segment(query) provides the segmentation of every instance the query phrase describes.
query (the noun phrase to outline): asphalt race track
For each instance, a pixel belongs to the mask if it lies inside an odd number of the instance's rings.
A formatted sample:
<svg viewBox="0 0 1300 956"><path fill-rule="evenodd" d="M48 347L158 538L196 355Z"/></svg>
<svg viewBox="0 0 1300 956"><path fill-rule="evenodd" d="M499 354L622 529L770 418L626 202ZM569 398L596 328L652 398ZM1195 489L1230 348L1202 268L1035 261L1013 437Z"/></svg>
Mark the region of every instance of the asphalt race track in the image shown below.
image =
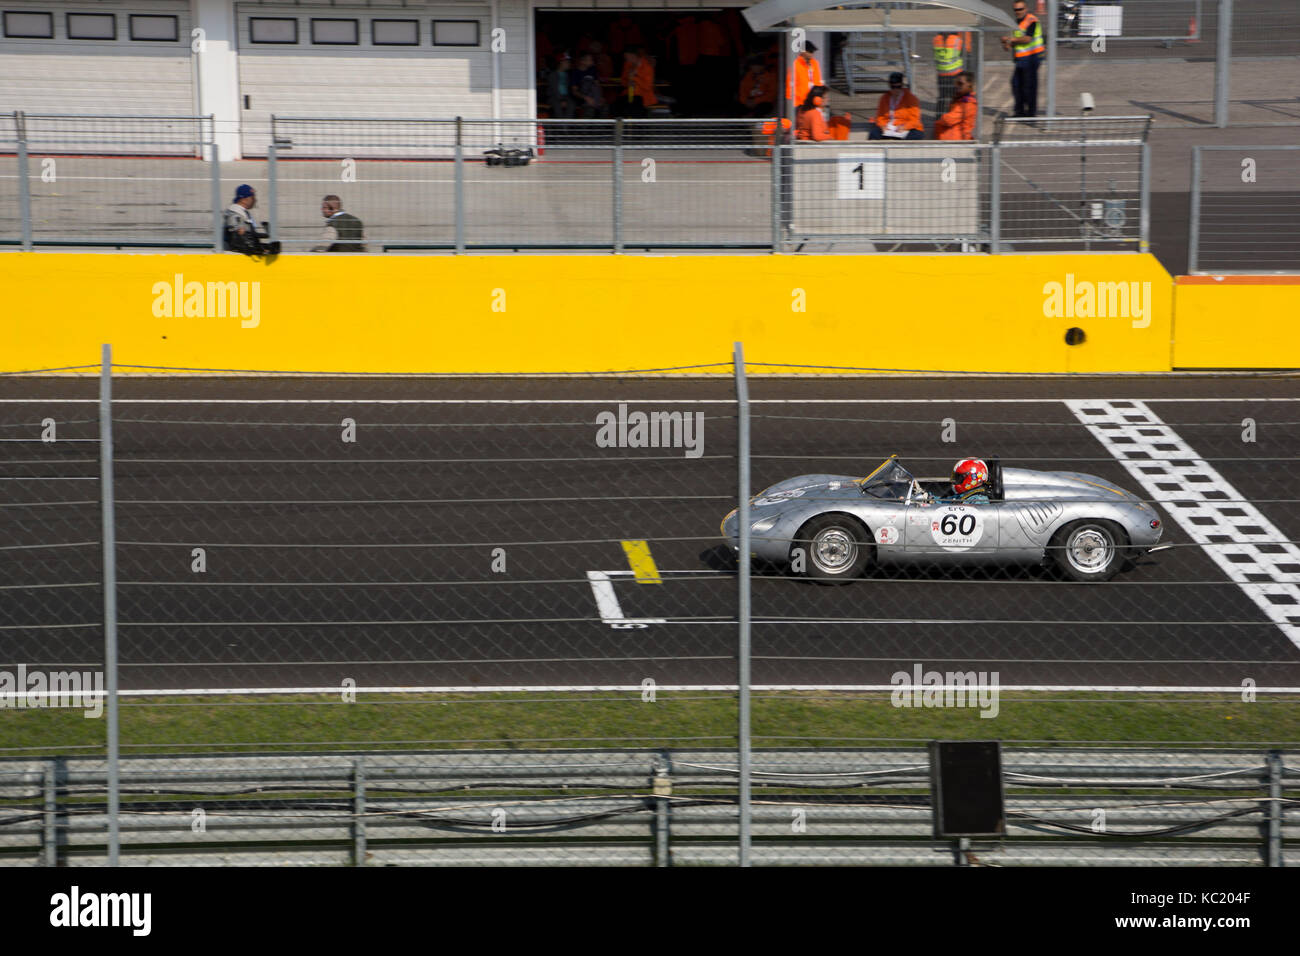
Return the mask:
<svg viewBox="0 0 1300 956"><path fill-rule="evenodd" d="M121 673L124 690L336 688L349 678L359 687L633 687L650 677L661 687L734 685L737 593L733 559L720 544L718 521L736 504L737 424L732 382L717 378L441 379L117 378L114 411ZM1300 409L1294 377L1234 375L1094 378L750 379L754 493L780 479L814 471L860 475L894 452L927 476L945 474L959 456L999 456L1006 464L1089 472L1150 497L1065 400L1140 401L1197 454L1178 463L1234 525L1207 546L1195 539L1193 518L1161 503L1170 549L1144 558L1136 569L1102 585L1073 585L1038 567L971 572L881 571L845 587L819 586L763 568L753 584L756 685L858 687L885 685L898 670L993 670L1004 686L1119 687L1300 687L1300 550ZM98 668L103 658L96 383L93 378L0 378L0 667ZM598 447L596 415L631 409L703 414L703 449ZM1208 552L1249 538L1277 557L1272 569L1234 583ZM620 542L646 540L659 573L659 582L639 583ZM944 418L954 419L957 441L941 441ZM57 441L41 441L44 419L54 419ZM355 441L344 441L344 418L355 421ZM1245 419L1254 419L1254 441L1243 441Z"/></svg>

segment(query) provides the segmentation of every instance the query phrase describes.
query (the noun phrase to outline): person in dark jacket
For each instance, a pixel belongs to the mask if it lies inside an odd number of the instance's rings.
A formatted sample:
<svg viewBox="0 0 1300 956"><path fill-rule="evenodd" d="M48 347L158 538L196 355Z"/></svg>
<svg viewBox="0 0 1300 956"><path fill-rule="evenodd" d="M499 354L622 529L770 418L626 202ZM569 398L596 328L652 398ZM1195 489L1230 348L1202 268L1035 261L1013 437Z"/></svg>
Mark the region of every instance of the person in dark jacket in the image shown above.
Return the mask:
<svg viewBox="0 0 1300 956"><path fill-rule="evenodd" d="M363 222L357 217L342 210L340 197L332 194L324 196L321 206L321 212L326 221L321 236L321 243L312 248L312 252L366 252Z"/></svg>

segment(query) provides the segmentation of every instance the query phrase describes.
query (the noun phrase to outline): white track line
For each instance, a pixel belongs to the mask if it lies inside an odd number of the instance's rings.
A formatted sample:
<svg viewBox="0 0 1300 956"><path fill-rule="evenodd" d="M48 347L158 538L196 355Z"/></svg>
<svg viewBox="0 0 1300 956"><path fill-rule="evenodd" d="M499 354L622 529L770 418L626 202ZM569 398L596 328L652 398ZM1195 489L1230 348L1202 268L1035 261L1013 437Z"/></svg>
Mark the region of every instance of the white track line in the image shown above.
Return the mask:
<svg viewBox="0 0 1300 956"><path fill-rule="evenodd" d="M478 685L384 686L347 688L348 693L412 694L417 693L470 693L593 692L597 691L639 693L645 689L640 683L601 685L510 685L490 686ZM1032 691L1182 693L1215 693L1242 694L1241 685L1208 686L1120 685L1049 685L999 685L998 691L1027 692ZM334 685L310 687L198 688L120 691L121 697L247 695L287 695L306 694L343 695L344 687ZM893 692L901 686L894 684L758 684L750 686L753 691L798 691ZM656 689L663 691L738 691L736 684L659 684ZM1260 687L1251 689L1253 693L1300 694L1300 687Z"/></svg>
<svg viewBox="0 0 1300 956"><path fill-rule="evenodd" d="M1066 400L1066 404L1141 485L1152 500L1167 503L1167 511L1232 581L1236 582L1268 618L1276 623L1296 646L1300 645L1300 549L1222 476L1140 400Z"/></svg>
<svg viewBox="0 0 1300 956"><path fill-rule="evenodd" d="M632 571L588 571L587 576L591 586L601 620L614 629L640 629L652 624L664 624L667 620L660 618L640 618L630 619L625 617L610 579L614 575L631 575Z"/></svg>

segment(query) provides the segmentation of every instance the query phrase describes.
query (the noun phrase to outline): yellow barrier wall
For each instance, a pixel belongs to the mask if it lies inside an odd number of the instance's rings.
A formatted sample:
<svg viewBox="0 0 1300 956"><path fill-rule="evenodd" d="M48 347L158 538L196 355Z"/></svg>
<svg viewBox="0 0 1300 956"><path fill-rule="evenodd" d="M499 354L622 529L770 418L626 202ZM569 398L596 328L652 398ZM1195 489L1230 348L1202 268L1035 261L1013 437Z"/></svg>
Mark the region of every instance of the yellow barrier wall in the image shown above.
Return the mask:
<svg viewBox="0 0 1300 956"><path fill-rule="evenodd" d="M1175 289L1175 338L1173 362L1177 368L1300 368L1300 276L1180 276Z"/></svg>
<svg viewBox="0 0 1300 956"><path fill-rule="evenodd" d="M734 341L743 341L750 362L907 369L1030 372L1167 370L1170 362L1172 281L1151 255L901 256L665 256L283 256L269 263L235 255L143 255L12 253L0 256L0 279L7 316L0 370L18 370L95 363L101 342L111 342L118 363L236 369L372 372L545 372L647 368L728 361ZM210 296L207 283L236 283L248 318L216 314L225 297ZM1121 306L1120 290L1132 315L1093 317L1086 313ZM1072 326L1084 330L1084 343L1069 347L1064 336ZM1095 283L1125 283L1099 290Z"/></svg>

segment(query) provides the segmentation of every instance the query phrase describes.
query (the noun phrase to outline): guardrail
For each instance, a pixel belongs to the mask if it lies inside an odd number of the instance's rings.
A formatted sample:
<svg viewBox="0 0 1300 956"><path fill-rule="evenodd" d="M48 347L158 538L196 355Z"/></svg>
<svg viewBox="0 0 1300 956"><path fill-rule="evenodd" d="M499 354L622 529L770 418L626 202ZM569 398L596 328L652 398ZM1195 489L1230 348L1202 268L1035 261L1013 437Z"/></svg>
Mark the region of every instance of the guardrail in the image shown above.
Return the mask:
<svg viewBox="0 0 1300 956"><path fill-rule="evenodd" d="M121 760L121 861L128 864L515 865L727 865L736 862L738 765L735 750L567 750L403 752L299 755L141 756ZM753 862L762 864L991 865L1153 865L1280 866L1300 835L1295 807L1300 795L1300 753L1276 751L1002 748L1008 831L1005 839L961 848L932 837L928 758L925 749L758 750L753 753ZM105 861L105 761L97 759L0 760L0 865L94 865Z"/></svg>
<svg viewBox="0 0 1300 956"><path fill-rule="evenodd" d="M759 251L1010 251L1020 244L1065 251L1102 245L1146 251L1146 117L1048 118L1000 123L993 142L778 142L763 120L530 120L273 118L259 160L218 162L209 117L36 117L14 112L0 128L0 180L16 187L0 195L0 244L20 247L209 248L221 252L224 211L238 185L248 183L258 192L253 214L287 253L326 249L322 200L331 195L362 222L368 251L747 249Z"/></svg>

